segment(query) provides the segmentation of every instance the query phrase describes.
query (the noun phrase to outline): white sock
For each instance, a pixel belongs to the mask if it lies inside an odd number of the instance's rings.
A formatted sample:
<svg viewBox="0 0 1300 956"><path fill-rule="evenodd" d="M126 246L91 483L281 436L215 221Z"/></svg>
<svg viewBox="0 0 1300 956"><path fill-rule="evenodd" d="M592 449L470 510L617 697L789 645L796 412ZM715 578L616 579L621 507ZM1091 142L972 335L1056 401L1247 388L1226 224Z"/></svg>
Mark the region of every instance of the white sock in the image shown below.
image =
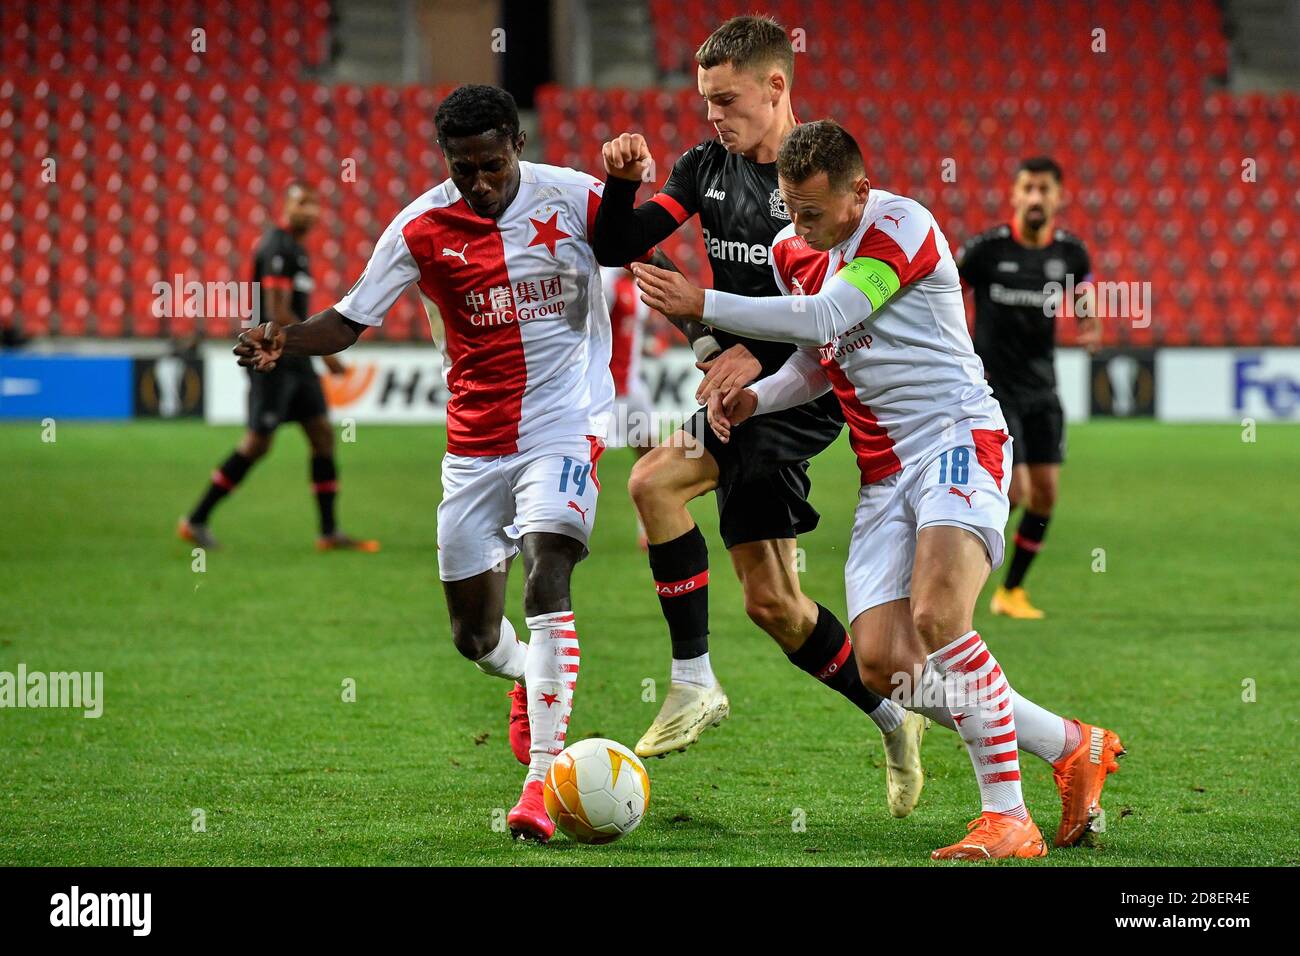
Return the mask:
<svg viewBox="0 0 1300 956"><path fill-rule="evenodd" d="M1072 729L1072 722L1052 713L1012 690L1012 696L1018 744L1019 749L1039 757L1049 763L1054 763L1062 757L1067 749L1067 734ZM900 701L906 708L922 714L956 732L957 728L947 705L943 678L934 667L926 666L921 673L920 695ZM1076 747L1078 735L1074 734Z"/></svg>
<svg viewBox="0 0 1300 956"><path fill-rule="evenodd" d="M690 683L706 688L712 688L717 682L711 667L709 653L705 652L702 656L686 660L673 659L671 667L671 681L675 683Z"/></svg>
<svg viewBox="0 0 1300 956"><path fill-rule="evenodd" d="M497 644L490 652L475 662L479 670L486 674L516 681L522 680L525 673L528 644L519 641L515 631L509 620L503 617Z"/></svg>
<svg viewBox="0 0 1300 956"><path fill-rule="evenodd" d="M883 698L878 706L867 715L875 723L882 733L888 733L901 726L906 715L906 710L896 702L887 698Z"/></svg>
<svg viewBox="0 0 1300 956"><path fill-rule="evenodd" d="M970 756L979 787L984 811L1026 817L1020 779L1014 707L1010 685L997 662L977 632L970 631L929 655L928 663L944 677L949 708Z"/></svg>
<svg viewBox="0 0 1300 956"><path fill-rule="evenodd" d="M542 781L555 758L563 749L571 712L573 696L580 664L579 647L573 612L564 611L527 617L526 622L531 634L525 669L531 739L530 761L525 783Z"/></svg>
<svg viewBox="0 0 1300 956"><path fill-rule="evenodd" d="M1050 712L1013 691L1013 703L1018 744L1021 749L1037 756L1049 763L1055 763L1065 754L1067 737L1067 720Z"/></svg>

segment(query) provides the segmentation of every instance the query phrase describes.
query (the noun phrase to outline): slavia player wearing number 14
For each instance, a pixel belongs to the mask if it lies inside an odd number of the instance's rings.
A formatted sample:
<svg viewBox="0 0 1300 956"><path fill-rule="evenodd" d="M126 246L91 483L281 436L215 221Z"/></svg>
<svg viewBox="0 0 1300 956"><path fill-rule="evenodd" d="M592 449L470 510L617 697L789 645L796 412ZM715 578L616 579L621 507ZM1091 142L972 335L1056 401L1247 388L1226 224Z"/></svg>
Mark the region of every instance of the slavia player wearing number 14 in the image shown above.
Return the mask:
<svg viewBox="0 0 1300 956"><path fill-rule="evenodd" d="M845 574L855 655L864 683L958 732L969 751L983 806L964 838L931 854L936 859L978 860L1046 855L1046 843L1024 806L1017 750L1023 749L1051 763L1063 804L1056 846L1080 843L1099 813L1101 789L1124 749L1114 732L1052 714L1013 691L998 662L972 624L975 601L988 576L1002 562L1012 455L1005 420L991 393L967 332L958 272L945 238L928 210L913 200L869 187L860 149L849 133L831 120L797 126L783 141L776 164L791 223L773 242L773 271L784 296L748 297L695 288L680 275L639 263L632 267L649 306L739 334L790 342L800 347L775 374L710 401L710 423L723 441L749 417L800 404L833 390L842 405L862 480Z"/></svg>
<svg viewBox="0 0 1300 956"><path fill-rule="evenodd" d="M240 363L267 371L283 355L330 354L352 345L364 328L377 326L405 288L413 282L437 307L444 323L450 397L447 409L448 450L442 464L443 497L438 509L438 557L455 647L485 673L512 681L509 740L515 756L528 767L521 797L506 819L515 837L546 841L555 829L544 807L542 783L554 757L563 750L581 658L570 594L571 571L586 556L600 488L596 473L615 394L610 372L611 332L599 268L587 240L603 188L599 181L573 170L520 161L524 141L513 97L494 86L460 86L439 106L435 123L451 177L410 204L385 230L362 277L335 306L290 329L263 326L239 336ZM503 611L509 565L522 550L525 573L523 601L530 641L522 643Z"/></svg>

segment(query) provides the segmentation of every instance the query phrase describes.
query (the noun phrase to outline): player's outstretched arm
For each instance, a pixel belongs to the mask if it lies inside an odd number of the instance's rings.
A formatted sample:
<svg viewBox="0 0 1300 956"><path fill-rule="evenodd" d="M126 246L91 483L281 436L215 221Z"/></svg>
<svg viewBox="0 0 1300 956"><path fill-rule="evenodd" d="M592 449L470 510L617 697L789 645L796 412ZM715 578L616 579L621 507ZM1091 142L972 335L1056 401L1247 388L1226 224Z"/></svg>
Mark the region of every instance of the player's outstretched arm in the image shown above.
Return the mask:
<svg viewBox="0 0 1300 956"><path fill-rule="evenodd" d="M364 326L348 319L330 307L302 322L287 327L268 322L240 334L233 352L238 358L238 364L263 372L272 370L283 356L304 355L330 355L344 350L356 342Z"/></svg>
<svg viewBox="0 0 1300 956"><path fill-rule="evenodd" d="M787 342L803 346L817 346L827 342L868 318L876 304L854 283L843 278L844 269L824 285L815 295L752 297L696 288L681 276L639 263L632 266L645 303L661 311L676 310L680 314L698 316L711 326L735 333L767 340Z"/></svg>
<svg viewBox="0 0 1300 956"><path fill-rule="evenodd" d="M715 359L722 350L718 342L711 334L707 326L695 319L688 316L665 315L669 322L682 332L694 351L700 364ZM656 249L650 254L649 262L659 268L677 273L681 271L661 250Z"/></svg>

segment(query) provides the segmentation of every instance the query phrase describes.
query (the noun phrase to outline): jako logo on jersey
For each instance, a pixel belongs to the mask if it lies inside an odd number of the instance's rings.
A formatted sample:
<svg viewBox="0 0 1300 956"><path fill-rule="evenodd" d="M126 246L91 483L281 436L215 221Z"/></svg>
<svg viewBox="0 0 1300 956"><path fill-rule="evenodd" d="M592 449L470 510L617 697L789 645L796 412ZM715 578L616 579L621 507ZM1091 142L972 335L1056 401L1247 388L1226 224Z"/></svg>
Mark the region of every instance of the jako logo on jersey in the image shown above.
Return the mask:
<svg viewBox="0 0 1300 956"><path fill-rule="evenodd" d="M462 263L467 265L466 254L468 243L467 241L459 252L449 248L444 247L441 254L445 257L455 257L461 259Z"/></svg>
<svg viewBox="0 0 1300 956"><path fill-rule="evenodd" d="M718 200L720 201L725 199L725 191L710 187L712 188L706 189L705 198L710 199Z"/></svg>
<svg viewBox="0 0 1300 956"><path fill-rule="evenodd" d="M758 265L765 265L769 263L770 247L759 243L749 244L741 241L725 240L713 236L708 229L702 229L703 235L709 257L716 260L740 262Z"/></svg>
<svg viewBox="0 0 1300 956"><path fill-rule="evenodd" d="M899 217L895 217L887 214L881 216L882 219L889 220L894 223L896 228L901 228L901 219L906 217L906 213Z"/></svg>
<svg viewBox="0 0 1300 956"><path fill-rule="evenodd" d="M974 508L971 499L978 489L973 489L969 494L965 494L955 487L950 487L949 493L963 498L966 502L969 508Z"/></svg>
<svg viewBox="0 0 1300 956"><path fill-rule="evenodd" d="M770 217L790 221L790 216L788 210L780 194L779 189L774 189L769 197L769 213Z"/></svg>

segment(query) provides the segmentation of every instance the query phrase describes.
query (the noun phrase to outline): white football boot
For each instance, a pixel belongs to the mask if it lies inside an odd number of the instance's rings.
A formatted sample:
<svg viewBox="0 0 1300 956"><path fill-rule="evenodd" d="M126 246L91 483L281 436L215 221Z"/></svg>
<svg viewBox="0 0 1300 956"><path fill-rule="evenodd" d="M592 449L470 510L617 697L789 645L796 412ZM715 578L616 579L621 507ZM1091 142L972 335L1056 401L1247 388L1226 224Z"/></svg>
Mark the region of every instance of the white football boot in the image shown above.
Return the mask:
<svg viewBox="0 0 1300 956"><path fill-rule="evenodd" d="M930 721L921 714L908 712L900 726L882 736L886 758L887 799L891 815L899 819L908 816L918 803L924 784L924 772L920 755L921 742Z"/></svg>
<svg viewBox="0 0 1300 956"><path fill-rule="evenodd" d="M720 684L716 683L709 689L693 683L673 682L656 718L634 748L639 757L662 757L671 752L680 752L696 742L706 728L719 725L729 714L729 701Z"/></svg>

